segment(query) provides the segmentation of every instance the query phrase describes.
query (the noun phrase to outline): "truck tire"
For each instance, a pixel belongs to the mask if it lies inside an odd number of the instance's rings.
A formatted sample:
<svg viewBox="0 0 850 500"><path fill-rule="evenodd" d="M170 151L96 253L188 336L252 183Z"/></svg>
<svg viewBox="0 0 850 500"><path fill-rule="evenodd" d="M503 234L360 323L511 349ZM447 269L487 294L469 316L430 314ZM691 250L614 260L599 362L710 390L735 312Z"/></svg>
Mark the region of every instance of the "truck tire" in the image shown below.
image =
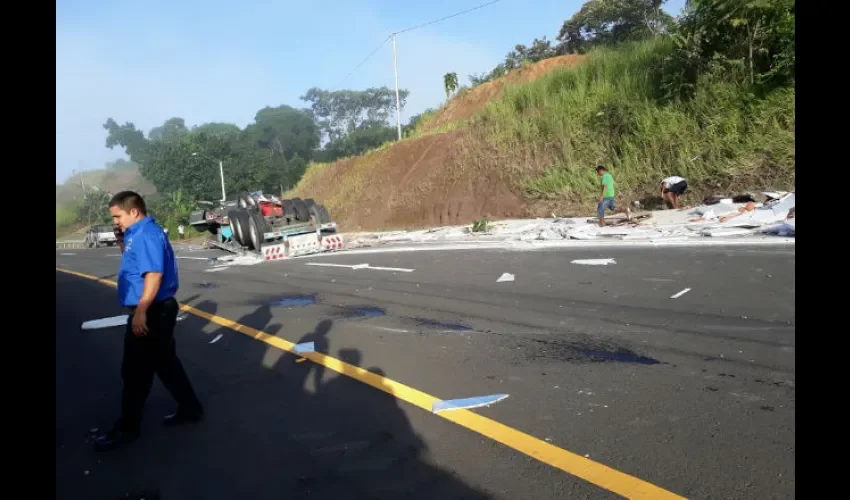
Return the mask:
<svg viewBox="0 0 850 500"><path fill-rule="evenodd" d="M239 209L235 210L228 211L228 217L230 220L230 225L232 229L233 235L232 239L237 243L244 246L244 242L243 235L244 237L243 229L247 229L247 227L243 227L242 223L242 219L240 215L245 212Z"/></svg>
<svg viewBox="0 0 850 500"><path fill-rule="evenodd" d="M322 214L322 220L321 218L322 223L327 223L331 222L331 219L328 211L324 205L318 205L319 208Z"/></svg>
<svg viewBox="0 0 850 500"><path fill-rule="evenodd" d="M264 237L263 235L266 231L266 223L264 218L261 214L252 211L248 213L247 223L246 246L251 250L261 251L264 241Z"/></svg>
<svg viewBox="0 0 850 500"><path fill-rule="evenodd" d="M238 196L237 200L239 208L246 209L257 208L258 206L257 202L250 195L247 191L242 191Z"/></svg>
<svg viewBox="0 0 850 500"><path fill-rule="evenodd" d="M312 217L315 217L316 223L322 224L330 222L327 211L322 205L317 205L315 203L309 206L309 212Z"/></svg>
<svg viewBox="0 0 850 500"><path fill-rule="evenodd" d="M299 199L293 199L294 204L296 213L296 217L298 221L305 222L309 221L310 215L308 208L306 204L303 200Z"/></svg>
<svg viewBox="0 0 850 500"><path fill-rule="evenodd" d="M284 217L287 221L291 220L295 220L297 216L295 208L295 204L293 200L283 200L282 203L282 208Z"/></svg>

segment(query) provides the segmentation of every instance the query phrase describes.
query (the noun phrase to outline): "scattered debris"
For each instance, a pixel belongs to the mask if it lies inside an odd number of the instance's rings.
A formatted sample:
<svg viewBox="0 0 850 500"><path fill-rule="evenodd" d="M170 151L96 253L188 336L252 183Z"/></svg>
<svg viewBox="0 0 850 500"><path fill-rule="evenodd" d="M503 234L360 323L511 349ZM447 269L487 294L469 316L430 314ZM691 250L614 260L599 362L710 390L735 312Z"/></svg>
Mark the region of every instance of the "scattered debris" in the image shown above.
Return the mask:
<svg viewBox="0 0 850 500"><path fill-rule="evenodd" d="M513 274L507 273L503 273L497 280L497 282L512 282L515 280L515 276Z"/></svg>
<svg viewBox="0 0 850 500"><path fill-rule="evenodd" d="M496 394L492 395L459 399L438 401L432 404L432 412L436 414L445 411L450 411L462 409L468 409L488 406L507 398L509 394Z"/></svg>
<svg viewBox="0 0 850 500"><path fill-rule="evenodd" d="M121 315L117 316L87 321L81 324L81 330L91 330L109 328L119 326L125 326L129 318L129 315Z"/></svg>
<svg viewBox="0 0 850 500"><path fill-rule="evenodd" d="M315 352L315 343L313 341L304 343L296 344L293 348L294 353L306 353Z"/></svg>
<svg viewBox="0 0 850 500"><path fill-rule="evenodd" d="M670 299L674 299L678 298L691 291L691 288L686 288L671 296Z"/></svg>
<svg viewBox="0 0 850 500"><path fill-rule="evenodd" d="M209 344L213 344L220 340L223 336L224 335L220 333L209 342Z"/></svg>
<svg viewBox="0 0 850 500"><path fill-rule="evenodd" d="M605 259L578 259L571 261L572 264L587 265L597 266L598 265L603 265L616 264L615 258L607 258Z"/></svg>

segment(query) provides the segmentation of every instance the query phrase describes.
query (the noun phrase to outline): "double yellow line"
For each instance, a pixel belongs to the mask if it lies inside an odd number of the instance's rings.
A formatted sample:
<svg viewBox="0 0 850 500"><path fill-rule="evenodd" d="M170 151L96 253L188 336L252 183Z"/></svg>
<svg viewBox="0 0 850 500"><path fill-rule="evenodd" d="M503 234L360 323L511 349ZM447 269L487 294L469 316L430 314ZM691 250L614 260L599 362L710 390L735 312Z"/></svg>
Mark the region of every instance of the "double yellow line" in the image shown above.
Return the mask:
<svg viewBox="0 0 850 500"><path fill-rule="evenodd" d="M645 481L546 442L530 435L468 410L456 410L449 412L442 412L436 415L489 438L526 455L626 498L646 500L668 500L684 498ZM318 352L296 353L293 343L223 317L205 312L183 303L181 310L260 341L266 344L307 359L312 362L368 385L431 413L432 404L440 399L404 384ZM57 271L116 287L116 282L57 267Z"/></svg>

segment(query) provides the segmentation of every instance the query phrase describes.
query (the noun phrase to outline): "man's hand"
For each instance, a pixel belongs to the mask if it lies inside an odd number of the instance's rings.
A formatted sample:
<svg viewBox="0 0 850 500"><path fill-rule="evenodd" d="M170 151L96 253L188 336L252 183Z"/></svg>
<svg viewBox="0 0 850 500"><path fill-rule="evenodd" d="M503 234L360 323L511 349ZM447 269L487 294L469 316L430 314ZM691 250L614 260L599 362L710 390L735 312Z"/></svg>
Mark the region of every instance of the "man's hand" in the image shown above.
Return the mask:
<svg viewBox="0 0 850 500"><path fill-rule="evenodd" d="M131 327L133 332L136 336L143 336L147 334L148 330L146 323L146 312L137 309L133 315Z"/></svg>

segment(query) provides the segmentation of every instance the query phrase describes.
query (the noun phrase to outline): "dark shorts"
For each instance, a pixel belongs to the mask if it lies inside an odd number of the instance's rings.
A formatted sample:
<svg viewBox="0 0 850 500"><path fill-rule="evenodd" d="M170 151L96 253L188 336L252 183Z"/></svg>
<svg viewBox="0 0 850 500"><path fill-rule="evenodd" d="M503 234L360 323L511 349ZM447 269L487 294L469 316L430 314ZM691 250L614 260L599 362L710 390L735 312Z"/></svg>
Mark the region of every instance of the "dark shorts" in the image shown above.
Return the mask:
<svg viewBox="0 0 850 500"><path fill-rule="evenodd" d="M683 180L670 186L670 187L664 190L665 193L669 192L677 195L681 195L686 191L688 186L686 181Z"/></svg>

